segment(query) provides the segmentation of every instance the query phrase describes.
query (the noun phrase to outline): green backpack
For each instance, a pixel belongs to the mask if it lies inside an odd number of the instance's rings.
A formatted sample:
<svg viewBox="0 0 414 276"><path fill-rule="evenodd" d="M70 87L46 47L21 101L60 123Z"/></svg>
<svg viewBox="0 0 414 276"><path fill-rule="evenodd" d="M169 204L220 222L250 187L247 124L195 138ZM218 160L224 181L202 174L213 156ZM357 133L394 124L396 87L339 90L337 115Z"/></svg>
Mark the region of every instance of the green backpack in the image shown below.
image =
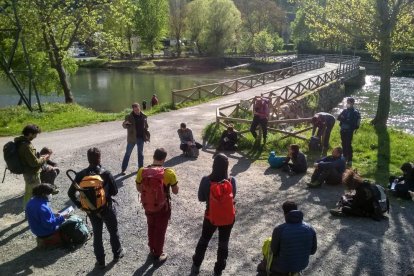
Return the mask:
<svg viewBox="0 0 414 276"><path fill-rule="evenodd" d="M262 252L264 259L266 262L266 271L267 275L270 275L270 270L273 259L273 253L271 249L271 247L272 237L268 237L268 238L264 240L262 248Z"/></svg>
<svg viewBox="0 0 414 276"><path fill-rule="evenodd" d="M61 234L62 239L65 245L69 245L70 246L82 244L86 242L86 241L89 237L89 233L88 229L86 225L81 218L75 215L73 215L63 222L59 229Z"/></svg>

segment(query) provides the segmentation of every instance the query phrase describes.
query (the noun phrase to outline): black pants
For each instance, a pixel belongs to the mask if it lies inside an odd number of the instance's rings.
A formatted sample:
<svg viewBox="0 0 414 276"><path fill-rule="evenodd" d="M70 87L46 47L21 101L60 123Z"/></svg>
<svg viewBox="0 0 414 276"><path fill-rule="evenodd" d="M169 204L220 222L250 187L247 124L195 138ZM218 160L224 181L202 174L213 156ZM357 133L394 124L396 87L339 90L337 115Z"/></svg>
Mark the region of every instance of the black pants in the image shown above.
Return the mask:
<svg viewBox="0 0 414 276"><path fill-rule="evenodd" d="M322 134L322 129L320 128L318 128L317 137L321 137L322 139L322 145L324 149L328 149L329 148L329 144L331 132L335 124L335 121L328 121L326 124L326 128L324 132Z"/></svg>
<svg viewBox="0 0 414 276"><path fill-rule="evenodd" d="M266 139L267 137L267 127L268 119L266 118L261 118L258 116L254 116L250 129L250 131L255 139L257 136L256 129L258 125L260 125L262 129L263 133L263 139Z"/></svg>
<svg viewBox="0 0 414 276"><path fill-rule="evenodd" d="M342 130L340 131L342 146L343 150L343 154L347 162L352 162L353 156L353 150L352 145L353 133L355 133L351 130Z"/></svg>
<svg viewBox="0 0 414 276"><path fill-rule="evenodd" d="M224 140L222 140L222 142L221 140L218 148L217 148L218 150L231 151L235 151L237 150L237 146L235 142L231 141L224 142Z"/></svg>
<svg viewBox="0 0 414 276"><path fill-rule="evenodd" d="M208 219L204 218L202 232L201 236L196 247L195 253L193 256L193 264L198 267L202 264L208 244L217 228L219 233L219 241L217 253L217 260L214 267L214 272L218 274L224 270L226 266L226 262L228 255L228 248L229 240L233 224L224 226L213 226Z"/></svg>
<svg viewBox="0 0 414 276"><path fill-rule="evenodd" d="M105 262L105 256L102 238L103 224L105 224L110 236L110 242L112 250L114 257L118 257L121 252L121 247L118 230L118 225L115 207L111 206L112 207L105 208L99 215L93 214L88 215L92 224L94 241L93 240L94 253L98 262L102 263Z"/></svg>
<svg viewBox="0 0 414 276"><path fill-rule="evenodd" d="M284 163L282 167L282 171L287 172L293 172L298 174L302 173L306 173L307 170L302 167L303 166L298 166L294 164L290 163Z"/></svg>
<svg viewBox="0 0 414 276"><path fill-rule="evenodd" d="M334 185L341 184L342 182L342 174L341 174L334 168L324 168L322 169L318 167L313 173L311 178L311 182L318 181L322 184L325 182L330 185Z"/></svg>
<svg viewBox="0 0 414 276"><path fill-rule="evenodd" d="M180 148L182 151L187 152L189 149L189 145L187 144L182 143L181 145L180 143ZM203 148L202 147L202 145L200 143L196 142L195 141L195 146L199 149Z"/></svg>

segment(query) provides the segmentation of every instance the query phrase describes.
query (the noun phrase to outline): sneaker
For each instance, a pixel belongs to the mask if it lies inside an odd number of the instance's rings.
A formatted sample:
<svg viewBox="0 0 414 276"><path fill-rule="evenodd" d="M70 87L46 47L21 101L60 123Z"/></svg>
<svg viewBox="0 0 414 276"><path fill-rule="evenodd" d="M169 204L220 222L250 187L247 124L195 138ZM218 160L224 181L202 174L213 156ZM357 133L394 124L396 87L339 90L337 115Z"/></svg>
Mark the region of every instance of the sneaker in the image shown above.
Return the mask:
<svg viewBox="0 0 414 276"><path fill-rule="evenodd" d="M343 217L346 215L339 209L335 208L336 209L330 209L329 213L330 211L330 215L331 214L334 216L338 216Z"/></svg>
<svg viewBox="0 0 414 276"><path fill-rule="evenodd" d="M120 174L120 175L125 176L126 175L126 171L122 171Z"/></svg>
<svg viewBox="0 0 414 276"><path fill-rule="evenodd" d="M320 182L316 180L317 181L310 182L312 183L307 183L307 185L309 188L313 188L320 187L321 185L321 183Z"/></svg>
<svg viewBox="0 0 414 276"><path fill-rule="evenodd" d="M125 250L122 248L120 252L117 256L114 256L113 262L115 263L117 262L124 257L125 253Z"/></svg>
<svg viewBox="0 0 414 276"><path fill-rule="evenodd" d="M154 257L154 261L158 263L158 264L162 263L166 261L168 257L168 254L166 253L162 253L160 256L156 257Z"/></svg>
<svg viewBox="0 0 414 276"><path fill-rule="evenodd" d="M200 269L200 267L193 264L191 268L191 272L190 275L192 276L199 275Z"/></svg>
<svg viewBox="0 0 414 276"><path fill-rule="evenodd" d="M97 268L104 269L105 267L105 261L101 262L103 261L99 262L98 260L95 264L96 269Z"/></svg>

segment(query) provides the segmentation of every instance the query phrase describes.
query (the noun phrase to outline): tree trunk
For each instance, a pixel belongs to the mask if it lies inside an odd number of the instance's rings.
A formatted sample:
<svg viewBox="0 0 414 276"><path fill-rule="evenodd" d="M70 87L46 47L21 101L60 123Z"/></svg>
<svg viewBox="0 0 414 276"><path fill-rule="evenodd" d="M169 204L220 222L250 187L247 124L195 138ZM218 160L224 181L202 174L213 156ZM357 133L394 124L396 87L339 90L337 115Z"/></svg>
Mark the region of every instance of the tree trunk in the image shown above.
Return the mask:
<svg viewBox="0 0 414 276"><path fill-rule="evenodd" d="M177 57L180 57L181 55L181 46L180 39L180 35L176 35L176 39L177 43L176 45Z"/></svg>
<svg viewBox="0 0 414 276"><path fill-rule="evenodd" d="M73 95L71 91L70 83L69 83L65 69L62 63L61 59L59 59L56 64L56 68L55 68L58 73L60 82L61 83L65 98L65 103L73 103L74 101Z"/></svg>

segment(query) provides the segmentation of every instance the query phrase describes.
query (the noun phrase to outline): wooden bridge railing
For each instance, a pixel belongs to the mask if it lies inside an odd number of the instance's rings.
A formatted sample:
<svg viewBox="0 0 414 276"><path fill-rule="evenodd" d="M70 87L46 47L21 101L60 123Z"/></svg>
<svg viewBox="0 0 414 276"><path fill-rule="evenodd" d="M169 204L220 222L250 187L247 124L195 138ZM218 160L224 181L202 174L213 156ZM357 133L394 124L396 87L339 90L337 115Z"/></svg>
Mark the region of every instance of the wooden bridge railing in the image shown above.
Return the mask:
<svg viewBox="0 0 414 276"><path fill-rule="evenodd" d="M289 102L308 92L316 89L335 80L350 78L356 74L358 74L360 57L351 57L347 60L344 60L343 57L337 57L331 56L330 61L336 60L339 64L337 69L317 75L307 79L261 94L264 97L268 97L271 104L268 126L268 130L284 134L283 139L291 136L301 139L308 139L298 134L312 128L310 127L294 132L277 128L281 125L297 124L310 122L311 118L287 119L280 118L280 107ZM229 122L241 124L246 124L250 125L253 120L239 117L243 117L251 111L254 103L254 97L247 100L243 100L239 103L224 106L216 108L216 123L227 127ZM250 130L234 129L242 135Z"/></svg>
<svg viewBox="0 0 414 276"><path fill-rule="evenodd" d="M174 105L201 99L228 95L270 83L296 75L305 72L325 67L325 59L323 56L319 56L293 62L291 67L281 69L239 78L227 81L197 86L190 88L172 91L172 101Z"/></svg>

